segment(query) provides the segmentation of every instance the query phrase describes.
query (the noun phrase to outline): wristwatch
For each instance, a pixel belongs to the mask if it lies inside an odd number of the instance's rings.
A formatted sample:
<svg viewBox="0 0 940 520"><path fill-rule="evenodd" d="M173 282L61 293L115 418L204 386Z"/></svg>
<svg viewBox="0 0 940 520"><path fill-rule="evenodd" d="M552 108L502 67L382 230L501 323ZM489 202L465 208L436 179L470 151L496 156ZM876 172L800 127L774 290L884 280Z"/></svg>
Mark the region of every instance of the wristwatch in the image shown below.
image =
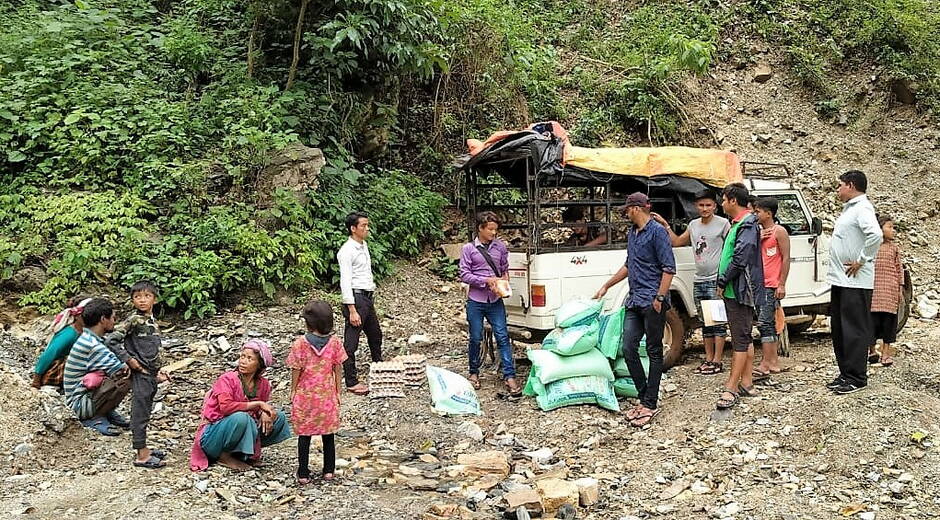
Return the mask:
<svg viewBox="0 0 940 520"><path fill-rule="evenodd" d="M655 300L659 302L665 302L666 300L666 296L664 295L656 295Z"/></svg>

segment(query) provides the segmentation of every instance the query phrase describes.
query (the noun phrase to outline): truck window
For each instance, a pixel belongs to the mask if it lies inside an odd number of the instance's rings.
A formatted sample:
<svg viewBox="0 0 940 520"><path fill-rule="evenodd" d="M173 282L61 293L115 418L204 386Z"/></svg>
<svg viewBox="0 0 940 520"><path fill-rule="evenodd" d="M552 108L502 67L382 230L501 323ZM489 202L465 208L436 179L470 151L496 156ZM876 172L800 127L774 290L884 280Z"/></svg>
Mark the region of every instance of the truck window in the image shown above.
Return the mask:
<svg viewBox="0 0 940 520"><path fill-rule="evenodd" d="M807 235L812 233L810 224L796 195L794 194L777 194L775 195L768 195L778 200L778 210L776 216L781 225L787 228L790 235Z"/></svg>

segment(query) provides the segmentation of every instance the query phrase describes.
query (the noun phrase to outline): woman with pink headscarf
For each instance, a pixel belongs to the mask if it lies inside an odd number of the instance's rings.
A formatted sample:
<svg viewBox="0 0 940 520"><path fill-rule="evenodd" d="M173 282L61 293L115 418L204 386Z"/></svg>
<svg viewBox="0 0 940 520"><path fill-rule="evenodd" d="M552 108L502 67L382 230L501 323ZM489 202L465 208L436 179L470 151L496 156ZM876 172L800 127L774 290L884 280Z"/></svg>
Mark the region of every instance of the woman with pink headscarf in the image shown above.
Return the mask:
<svg viewBox="0 0 940 520"><path fill-rule="evenodd" d="M82 320L82 310L93 299L89 298L76 297L68 302L65 309L55 316L49 328L49 334L46 341L46 346L37 359L33 370L32 387L37 388L44 386L55 386L61 393L63 385L65 362L72 347L81 335L84 329L84 324Z"/></svg>
<svg viewBox="0 0 940 520"><path fill-rule="evenodd" d="M202 420L196 432L190 459L191 471L203 471L213 461L237 471L243 471L260 462L262 447L282 442L292 436L284 411L275 410L269 402L272 384L262 376L265 369L273 364L273 358L268 344L260 340L250 340L243 347L235 370L227 372L218 378L205 397L202 410Z"/></svg>

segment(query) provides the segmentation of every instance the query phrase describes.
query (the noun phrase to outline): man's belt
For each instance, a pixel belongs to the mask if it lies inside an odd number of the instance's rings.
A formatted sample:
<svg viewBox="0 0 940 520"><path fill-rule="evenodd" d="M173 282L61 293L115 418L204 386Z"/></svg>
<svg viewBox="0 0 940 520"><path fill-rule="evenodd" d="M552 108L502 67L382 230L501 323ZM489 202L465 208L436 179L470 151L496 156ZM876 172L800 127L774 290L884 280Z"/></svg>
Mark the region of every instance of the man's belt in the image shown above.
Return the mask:
<svg viewBox="0 0 940 520"><path fill-rule="evenodd" d="M353 294L363 295L368 297L372 297L374 293L374 291L369 291L361 289L353 289Z"/></svg>

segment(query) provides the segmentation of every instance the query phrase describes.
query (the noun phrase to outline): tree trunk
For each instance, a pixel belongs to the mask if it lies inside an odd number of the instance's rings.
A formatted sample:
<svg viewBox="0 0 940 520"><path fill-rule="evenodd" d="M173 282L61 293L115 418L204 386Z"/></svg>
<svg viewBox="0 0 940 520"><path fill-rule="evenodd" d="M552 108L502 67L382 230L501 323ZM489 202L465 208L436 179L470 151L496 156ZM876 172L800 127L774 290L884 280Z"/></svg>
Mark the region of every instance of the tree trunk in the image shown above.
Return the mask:
<svg viewBox="0 0 940 520"><path fill-rule="evenodd" d="M257 43L257 36L260 24L261 14L260 9L258 9L255 14L248 43L247 70L247 75L249 78L253 77L255 65L255 47Z"/></svg>
<svg viewBox="0 0 940 520"><path fill-rule="evenodd" d="M298 15L294 38L293 51L293 57L289 72L289 75L286 89L290 89L294 82L300 58L300 48L302 40L304 18L307 7L309 3L309 0L301 0L300 10Z"/></svg>

